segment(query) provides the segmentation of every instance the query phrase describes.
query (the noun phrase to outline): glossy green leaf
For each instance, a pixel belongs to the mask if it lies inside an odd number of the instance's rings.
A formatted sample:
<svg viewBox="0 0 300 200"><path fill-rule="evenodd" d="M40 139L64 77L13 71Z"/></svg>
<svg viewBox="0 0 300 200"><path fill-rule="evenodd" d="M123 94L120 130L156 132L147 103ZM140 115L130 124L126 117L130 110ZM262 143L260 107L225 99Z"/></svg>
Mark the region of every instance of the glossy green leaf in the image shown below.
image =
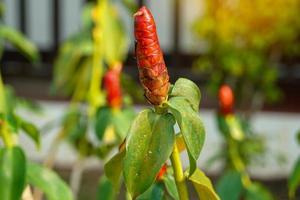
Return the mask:
<svg viewBox="0 0 300 200"><path fill-rule="evenodd" d="M22 120L21 121L21 129L31 138L32 138L35 143L36 147L39 148L40 146L40 133L37 127L33 124L29 122Z"/></svg>
<svg viewBox="0 0 300 200"><path fill-rule="evenodd" d="M205 137L205 131L204 126L200 118L197 113L193 110L191 106L185 98L181 97L172 97L167 103L179 126L184 139L189 156L190 164L190 173L191 175L196 168L196 162L199 156L204 143Z"/></svg>
<svg viewBox="0 0 300 200"><path fill-rule="evenodd" d="M200 169L196 169L192 175L189 175L188 172L185 173L188 179L188 180L192 182L197 192L198 196L201 200L203 199L208 200L220 200L219 196L217 194L214 189L212 184L210 180Z"/></svg>
<svg viewBox="0 0 300 200"><path fill-rule="evenodd" d="M21 197L25 184L26 165L26 161L25 156L21 148L17 147L13 147L11 148L1 148L0 151L0 194L1 200L19 200Z"/></svg>
<svg viewBox="0 0 300 200"><path fill-rule="evenodd" d="M228 172L224 174L218 182L216 186L217 192L219 196L222 200L239 200L242 194L243 189L243 185L241 179L241 174L235 171L228 171Z"/></svg>
<svg viewBox="0 0 300 200"><path fill-rule="evenodd" d="M96 134L99 140L102 140L103 137L106 129L111 123L112 117L112 113L110 108L108 107L102 107L100 108L99 108L96 114L96 119L95 126Z"/></svg>
<svg viewBox="0 0 300 200"><path fill-rule="evenodd" d="M261 184L257 183L253 183L248 187L246 189L246 193L245 200L273 200L273 198L270 192L264 187Z"/></svg>
<svg viewBox="0 0 300 200"><path fill-rule="evenodd" d="M37 61L39 58L38 50L37 50L36 46L32 43L22 34L16 30L12 28L7 26L1 25L0 28L0 38L1 38L7 41L11 44L16 48L29 59L33 61Z"/></svg>
<svg viewBox="0 0 300 200"><path fill-rule="evenodd" d="M167 191L170 196L175 200L179 200L179 198L176 185L174 178L170 173L168 173L163 177L163 181L165 185Z"/></svg>
<svg viewBox="0 0 300 200"><path fill-rule="evenodd" d="M293 170L290 176L288 181L289 195L290 198L294 198L295 196L296 191L297 189L300 185L300 158L299 158L295 165Z"/></svg>
<svg viewBox="0 0 300 200"><path fill-rule="evenodd" d="M164 195L163 185L160 183L156 183L154 184L144 193L137 198L137 200L162 200Z"/></svg>
<svg viewBox="0 0 300 200"><path fill-rule="evenodd" d="M200 91L197 85L193 82L188 79L183 78L179 78L175 83L172 89L170 96L171 98L174 97L183 97L188 100L189 103L191 104L194 111L198 112L200 103L201 95Z"/></svg>
<svg viewBox="0 0 300 200"><path fill-rule="evenodd" d="M104 167L104 171L106 176L113 184L115 188L118 188L120 184L120 181L123 169L123 161L125 154L125 150L122 151L118 153L107 162Z"/></svg>
<svg viewBox="0 0 300 200"><path fill-rule="evenodd" d="M97 193L97 200L115 200L116 198L116 193L113 187L113 183L105 176L102 176L98 184Z"/></svg>
<svg viewBox="0 0 300 200"><path fill-rule="evenodd" d="M136 197L146 191L151 186L155 179L157 174L170 155L172 151L175 140L174 128L173 128L175 121L172 115L167 113L161 115L156 113L152 110L148 109L139 113L130 128L126 145L126 155L124 161L124 177L126 186L132 197Z"/></svg>
<svg viewBox="0 0 300 200"><path fill-rule="evenodd" d="M134 111L131 109L123 109L125 110L121 110L118 112L113 113L111 121L114 126L116 132L120 139L120 140L124 140L126 136L131 124L134 119L135 115Z"/></svg>
<svg viewBox="0 0 300 200"><path fill-rule="evenodd" d="M71 191L68 186L57 174L52 171L37 164L30 162L28 163L27 164L27 182L37 188L44 192L47 199L50 200L71 200L73 199Z"/></svg>

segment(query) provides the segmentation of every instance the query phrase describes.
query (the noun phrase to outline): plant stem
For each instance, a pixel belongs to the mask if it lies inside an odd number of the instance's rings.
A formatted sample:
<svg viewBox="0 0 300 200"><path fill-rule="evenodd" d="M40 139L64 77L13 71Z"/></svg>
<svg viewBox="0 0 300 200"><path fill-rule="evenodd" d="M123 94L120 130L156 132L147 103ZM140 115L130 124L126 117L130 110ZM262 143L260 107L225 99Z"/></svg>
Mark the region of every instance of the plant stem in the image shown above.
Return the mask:
<svg viewBox="0 0 300 200"><path fill-rule="evenodd" d="M185 177L183 173L182 165L181 164L180 155L176 144L175 144L170 158L174 172L174 176L180 200L188 200L189 198L187 188L185 181Z"/></svg>

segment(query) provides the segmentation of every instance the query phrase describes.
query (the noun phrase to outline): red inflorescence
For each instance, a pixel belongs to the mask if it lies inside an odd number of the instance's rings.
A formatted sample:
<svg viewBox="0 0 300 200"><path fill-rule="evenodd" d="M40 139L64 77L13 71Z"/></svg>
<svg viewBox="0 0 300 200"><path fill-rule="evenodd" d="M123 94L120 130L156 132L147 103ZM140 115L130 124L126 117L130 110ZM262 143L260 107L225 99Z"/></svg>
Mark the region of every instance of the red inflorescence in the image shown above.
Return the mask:
<svg viewBox="0 0 300 200"><path fill-rule="evenodd" d="M228 114L232 113L233 111L234 100L234 96L231 87L227 85L222 85L219 90L219 100L220 112L225 115Z"/></svg>
<svg viewBox="0 0 300 200"><path fill-rule="evenodd" d="M107 93L107 101L110 107L115 108L120 108L122 103L121 85L120 82L120 74L122 66L119 63L107 71L104 77L104 87Z"/></svg>
<svg viewBox="0 0 300 200"><path fill-rule="evenodd" d="M134 26L135 30L134 32L136 41L136 54L139 71L140 80L145 91L145 95L149 102L154 105L159 105L166 100L168 92L169 86L169 77L167 69L164 61L163 54L160 47L156 31L156 27L153 16L149 10L144 6L138 10L139 11L134 14L135 24Z"/></svg>

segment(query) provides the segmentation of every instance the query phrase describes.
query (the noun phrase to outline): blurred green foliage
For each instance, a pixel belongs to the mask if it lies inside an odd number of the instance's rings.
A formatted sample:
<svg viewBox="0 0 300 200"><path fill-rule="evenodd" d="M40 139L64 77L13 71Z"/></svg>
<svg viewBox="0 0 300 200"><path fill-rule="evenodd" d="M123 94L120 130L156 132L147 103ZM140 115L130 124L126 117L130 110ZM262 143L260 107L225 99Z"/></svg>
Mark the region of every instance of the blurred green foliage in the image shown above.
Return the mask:
<svg viewBox="0 0 300 200"><path fill-rule="evenodd" d="M205 0L204 14L195 21L193 28L194 34L206 44L206 51L194 62L194 69L201 73L210 75L208 82L209 90L216 93L220 85L225 82L232 86L237 97L237 103L239 108L255 104L254 100L258 98L262 101L272 102L276 101L280 98L281 94L276 84L279 76L278 68L283 57L289 58L300 54L299 35L300 37L300 0L294 0Z"/></svg>
<svg viewBox="0 0 300 200"><path fill-rule="evenodd" d="M252 131L251 127L249 125L248 121L243 120L234 114L223 115L218 113L217 120L218 127L224 139L224 146L221 151L217 155L213 157L211 162L216 160L217 158L222 160L225 172L218 181L217 190L222 200L237 200L242 198L249 199L256 199L269 200L273 199L272 195L268 191L268 190L261 185L252 181L248 173L248 167L252 164L256 164L256 165L264 160L265 146L264 140Z"/></svg>

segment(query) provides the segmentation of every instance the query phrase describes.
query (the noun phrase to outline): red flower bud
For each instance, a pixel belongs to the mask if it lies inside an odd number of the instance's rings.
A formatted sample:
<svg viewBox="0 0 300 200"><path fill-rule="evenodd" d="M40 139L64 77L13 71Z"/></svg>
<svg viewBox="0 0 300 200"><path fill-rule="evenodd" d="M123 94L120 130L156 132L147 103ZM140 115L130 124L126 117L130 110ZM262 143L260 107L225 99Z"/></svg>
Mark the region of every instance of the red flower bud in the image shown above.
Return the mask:
<svg viewBox="0 0 300 200"><path fill-rule="evenodd" d="M120 63L117 63L117 64L107 71L104 77L104 87L107 93L107 101L110 107L115 108L120 108L122 103L121 88L120 79L120 75L121 69L122 67Z"/></svg>
<svg viewBox="0 0 300 200"><path fill-rule="evenodd" d="M232 113L233 111L234 97L233 93L231 89L228 85L222 85L219 90L219 100L220 112L225 115L228 114Z"/></svg>
<svg viewBox="0 0 300 200"><path fill-rule="evenodd" d="M137 11L134 15L135 24L134 26L135 30L134 31L136 42L136 54L139 73L141 83L145 91L145 96L151 104L155 105L159 105L166 100L168 92L169 86L169 77L167 69L163 58L163 54L160 47L156 31L156 27L153 16L149 10L144 6Z"/></svg>
<svg viewBox="0 0 300 200"><path fill-rule="evenodd" d="M164 164L157 175L156 178L157 181L160 181L165 173L166 173L167 169L167 164Z"/></svg>

